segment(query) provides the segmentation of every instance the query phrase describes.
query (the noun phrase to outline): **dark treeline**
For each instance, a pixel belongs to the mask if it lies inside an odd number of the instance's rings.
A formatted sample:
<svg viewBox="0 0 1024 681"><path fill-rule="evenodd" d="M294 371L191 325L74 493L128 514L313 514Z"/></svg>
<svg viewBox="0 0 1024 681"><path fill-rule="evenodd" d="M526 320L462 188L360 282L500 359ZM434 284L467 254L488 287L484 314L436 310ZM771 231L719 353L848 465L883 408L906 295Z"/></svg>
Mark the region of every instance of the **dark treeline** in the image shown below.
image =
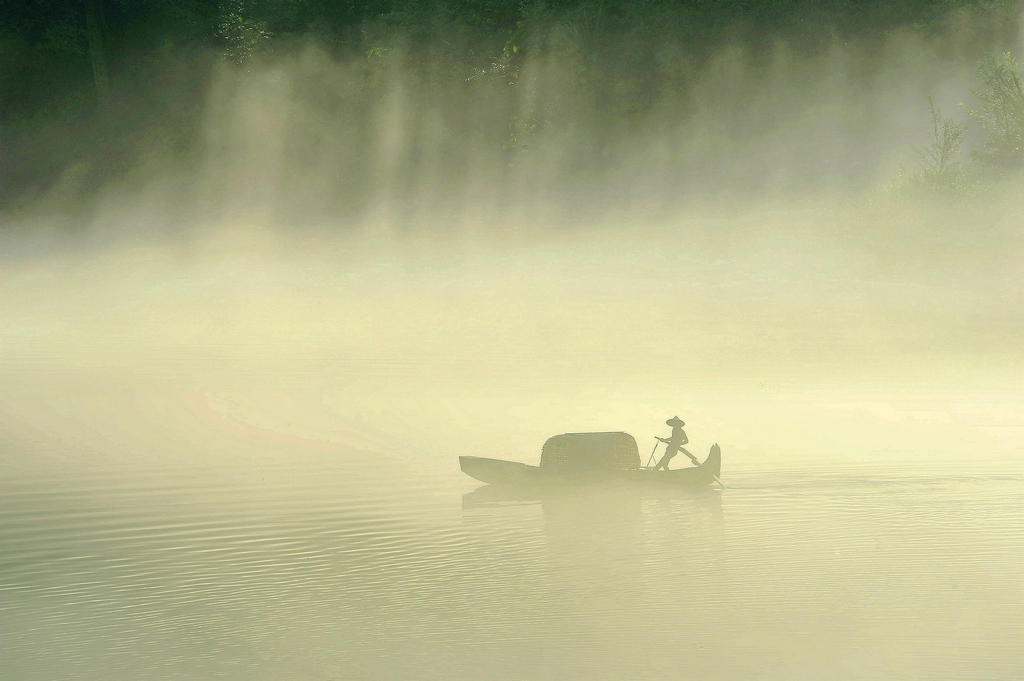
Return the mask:
<svg viewBox="0 0 1024 681"><path fill-rule="evenodd" d="M667 59L661 44L670 36L686 46L687 58L698 59L724 42L767 43L781 39L810 45L838 37L875 34L907 26L921 31L938 30L951 12L1010 15L1012 3L984 0L700 0L692 2L657 0L554 0L546 3L517 0L462 0L442 4L409 0L334 1L316 0L76 0L6 0L0 4L0 39L2 46L2 120L10 121L53 112L78 104L89 95L108 96L111 88L126 85L166 59L209 49L239 62L259 52L285 48L296 40L313 37L337 49L363 53L385 46L400 36L408 43L437 49L438 44L462 58L483 63L501 56L509 41L519 36L525 50L541 25L562 25L562 42L575 42L593 62L628 61L631 69L657 72ZM612 49L610 43L629 35L632 50Z"/></svg>
<svg viewBox="0 0 1024 681"><path fill-rule="evenodd" d="M896 29L939 33L964 17L974 25L1009 30L1017 3L982 0L697 0L688 3L662 0L459 0L443 3L402 0L339 1L311 0L4 0L0 5L0 117L6 161L0 179L0 202L28 187L45 185L69 161L103 151L114 166L127 160L156 123L164 126L163 143L188 148L190 123L201 106L210 65L218 61L245 65L287 53L310 41L340 57L356 57L371 64L401 52L407 65L443 62L452 82L477 77L513 83L518 65L530 55L558 53L579 77L573 82L625 117L642 110L665 86L683 88L708 56L726 45L739 44L756 51L782 41L798 49L813 50L834 40L881 37ZM533 123L513 120L509 127L513 145L517 127Z"/></svg>

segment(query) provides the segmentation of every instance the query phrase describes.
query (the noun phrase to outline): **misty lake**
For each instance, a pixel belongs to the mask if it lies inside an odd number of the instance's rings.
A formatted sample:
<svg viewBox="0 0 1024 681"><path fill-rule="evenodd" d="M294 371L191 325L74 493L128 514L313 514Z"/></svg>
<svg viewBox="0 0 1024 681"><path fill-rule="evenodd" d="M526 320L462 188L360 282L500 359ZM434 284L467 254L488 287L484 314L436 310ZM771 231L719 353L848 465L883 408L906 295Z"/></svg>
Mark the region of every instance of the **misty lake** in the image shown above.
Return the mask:
<svg viewBox="0 0 1024 681"><path fill-rule="evenodd" d="M66 461L44 469L12 464L40 453L7 451L0 487L0 673L7 679L898 679L1010 679L1024 676L1024 484L1019 469L994 464L957 467L943 473L913 465L808 467L779 470L735 469L724 451L726 491L644 494L606 489L522 498L482 487L459 472L455 455L413 467L383 451L311 452L300 444L287 457L237 452L233 461L140 465L127 459L86 465ZM275 443L275 452L288 454L289 444Z"/></svg>
<svg viewBox="0 0 1024 681"><path fill-rule="evenodd" d="M399 2L83 0L75 3L14 1L0 7L0 118L0 681L420 681L1019 681L1024 678L1024 122L1021 1L928 0L843 2L524 0ZM460 455L537 464L544 441L561 433L631 433L643 462L677 415L700 458L720 444L724 490L551 490L536 496L485 486L459 471Z"/></svg>
<svg viewBox="0 0 1024 681"><path fill-rule="evenodd" d="M183 679L806 679L1007 680L1024 676L1024 483L1016 296L991 295L1019 275L1013 249L999 250L996 265L971 269L965 236L943 246L952 254L911 273L817 237L786 244L786 259L768 243L744 250L732 236L692 228L688 237L704 256L676 269L659 233L621 233L447 249L398 240L371 252L323 238L304 250L268 231L236 241L198 238L194 248L141 241L31 253L32 240L11 239L0 290L0 677L19 681ZM636 436L643 460L672 413L684 417L694 453L720 442L727 490L690 494L591 492L518 499L484 488L458 470L460 454L537 463L543 440L558 433L621 430ZM950 309L971 322L971 332L947 324Z"/></svg>

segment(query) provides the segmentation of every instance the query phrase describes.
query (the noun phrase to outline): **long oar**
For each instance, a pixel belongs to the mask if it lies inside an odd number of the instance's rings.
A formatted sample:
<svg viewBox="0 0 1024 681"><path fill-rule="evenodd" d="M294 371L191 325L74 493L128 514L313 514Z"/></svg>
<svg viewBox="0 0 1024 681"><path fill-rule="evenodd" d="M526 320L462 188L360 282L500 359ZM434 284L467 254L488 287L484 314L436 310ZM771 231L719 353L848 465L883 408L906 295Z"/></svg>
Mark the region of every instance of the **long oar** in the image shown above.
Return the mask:
<svg viewBox="0 0 1024 681"><path fill-rule="evenodd" d="M692 454L681 446L677 446L678 450L681 451L689 457L693 463L697 465L699 468L703 469L703 466L697 458ZM718 476L712 473L712 476L717 483L724 489L727 489L726 485L722 482Z"/></svg>
<svg viewBox="0 0 1024 681"><path fill-rule="evenodd" d="M650 457L647 465L646 468L650 468L650 466L653 461L654 455L659 444L660 444L660 440L655 445Z"/></svg>

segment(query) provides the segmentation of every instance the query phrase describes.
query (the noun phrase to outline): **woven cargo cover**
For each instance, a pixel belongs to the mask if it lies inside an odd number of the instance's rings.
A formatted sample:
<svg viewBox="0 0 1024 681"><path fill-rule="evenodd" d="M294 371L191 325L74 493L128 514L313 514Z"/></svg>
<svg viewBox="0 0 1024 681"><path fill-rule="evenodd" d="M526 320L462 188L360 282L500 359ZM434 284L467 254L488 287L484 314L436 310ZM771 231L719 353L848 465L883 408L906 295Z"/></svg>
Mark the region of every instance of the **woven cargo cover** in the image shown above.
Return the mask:
<svg viewBox="0 0 1024 681"><path fill-rule="evenodd" d="M640 467L640 461L638 449L635 439L625 432L599 432L597 433L570 433L558 435L548 439L543 446L540 464L540 468L582 468L604 470L634 470Z"/></svg>

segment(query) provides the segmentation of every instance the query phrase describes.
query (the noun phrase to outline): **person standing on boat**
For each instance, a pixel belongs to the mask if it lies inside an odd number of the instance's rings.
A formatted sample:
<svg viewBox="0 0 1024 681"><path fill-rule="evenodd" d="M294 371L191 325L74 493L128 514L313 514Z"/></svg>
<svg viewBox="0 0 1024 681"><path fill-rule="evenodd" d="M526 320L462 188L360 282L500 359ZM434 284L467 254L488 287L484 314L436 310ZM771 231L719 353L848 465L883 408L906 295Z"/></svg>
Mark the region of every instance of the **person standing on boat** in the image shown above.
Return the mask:
<svg viewBox="0 0 1024 681"><path fill-rule="evenodd" d="M682 428L685 424L677 415L665 422L673 428L672 433L669 439L657 437L658 440L667 444L666 452L654 469L656 471L662 468L667 471L669 462L678 452L681 446L688 443L688 439Z"/></svg>

